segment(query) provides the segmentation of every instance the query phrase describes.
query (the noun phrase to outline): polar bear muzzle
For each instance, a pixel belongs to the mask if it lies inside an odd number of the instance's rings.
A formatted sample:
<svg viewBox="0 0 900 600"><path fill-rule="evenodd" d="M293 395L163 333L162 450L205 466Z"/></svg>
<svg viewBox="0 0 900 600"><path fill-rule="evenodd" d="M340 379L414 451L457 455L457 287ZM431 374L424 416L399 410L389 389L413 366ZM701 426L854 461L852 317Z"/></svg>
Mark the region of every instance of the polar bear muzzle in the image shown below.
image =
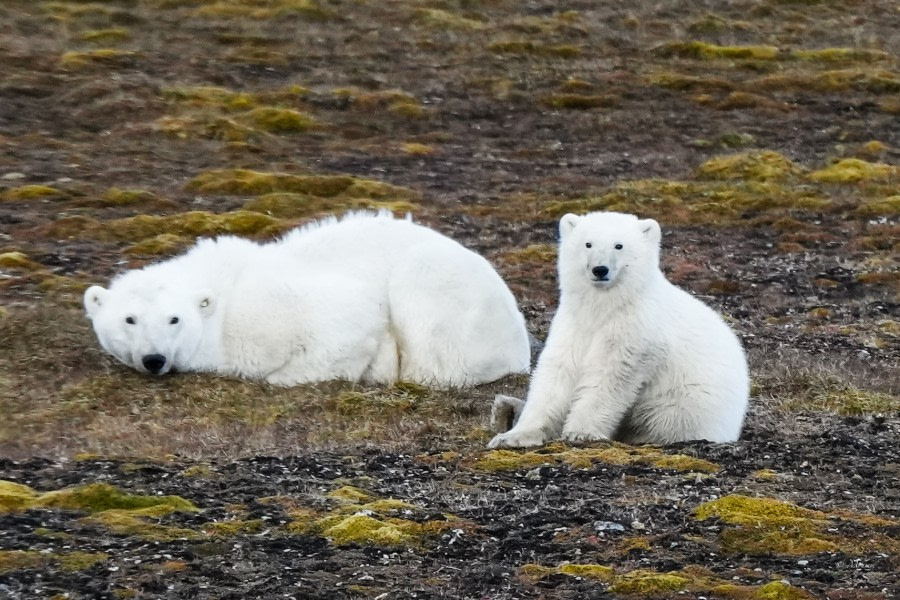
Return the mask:
<svg viewBox="0 0 900 600"><path fill-rule="evenodd" d="M159 374L165 366L167 361L166 357L160 354L149 354L143 356L141 360L143 366L152 374Z"/></svg>

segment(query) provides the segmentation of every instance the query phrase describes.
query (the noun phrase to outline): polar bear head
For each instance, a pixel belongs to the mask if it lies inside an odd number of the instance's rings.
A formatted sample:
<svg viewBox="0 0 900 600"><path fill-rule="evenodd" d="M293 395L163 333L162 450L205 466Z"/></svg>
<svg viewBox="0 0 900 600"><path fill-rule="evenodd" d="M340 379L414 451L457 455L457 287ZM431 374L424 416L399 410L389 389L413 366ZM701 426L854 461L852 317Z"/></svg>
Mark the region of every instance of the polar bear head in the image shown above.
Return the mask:
<svg viewBox="0 0 900 600"><path fill-rule="evenodd" d="M205 322L214 311L213 299L208 293L184 290L180 287L157 283L137 272L132 272L113 282L109 289L93 285L84 293L84 307L102 347L121 362L142 372L161 375L173 369L189 367L191 358L197 352L203 337Z"/></svg>
<svg viewBox="0 0 900 600"><path fill-rule="evenodd" d="M591 286L602 289L610 289L640 285L659 268L659 252L661 233L658 223L651 219L639 219L634 215L612 212L596 212L581 216L566 214L560 220L559 274L561 286Z"/></svg>

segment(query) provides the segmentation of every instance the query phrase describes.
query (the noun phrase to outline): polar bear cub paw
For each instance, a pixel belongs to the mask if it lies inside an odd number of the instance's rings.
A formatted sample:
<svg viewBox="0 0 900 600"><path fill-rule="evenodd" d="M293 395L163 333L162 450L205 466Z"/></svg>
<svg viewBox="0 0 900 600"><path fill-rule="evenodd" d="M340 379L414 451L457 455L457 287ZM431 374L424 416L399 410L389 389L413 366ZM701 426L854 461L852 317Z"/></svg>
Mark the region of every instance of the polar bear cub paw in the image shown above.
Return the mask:
<svg viewBox="0 0 900 600"><path fill-rule="evenodd" d="M529 430L512 430L494 437L488 444L488 448L522 448L527 447L540 446L546 443L548 439L544 432L540 429L533 429Z"/></svg>
<svg viewBox="0 0 900 600"><path fill-rule="evenodd" d="M601 435L595 432L570 429L564 429L561 438L566 442L576 444L605 441L610 441L609 437Z"/></svg>

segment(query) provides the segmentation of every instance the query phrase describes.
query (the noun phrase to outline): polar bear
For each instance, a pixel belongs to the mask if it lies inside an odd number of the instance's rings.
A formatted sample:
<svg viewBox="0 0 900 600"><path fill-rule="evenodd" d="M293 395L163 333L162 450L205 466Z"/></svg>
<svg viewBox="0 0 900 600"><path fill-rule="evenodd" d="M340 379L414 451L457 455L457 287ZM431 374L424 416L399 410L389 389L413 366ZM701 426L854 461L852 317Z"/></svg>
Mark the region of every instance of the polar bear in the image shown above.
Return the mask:
<svg viewBox="0 0 900 600"><path fill-rule="evenodd" d="M560 304L531 380L526 400L512 429L493 438L488 447L522 447L540 445L557 436L572 442L603 440L663 444L699 438L722 443L738 439L748 404L749 382L747 362L739 339L716 312L666 279L659 266L661 230L656 221L615 212L600 212L579 216L567 214L560 220L560 243L558 261Z"/></svg>
<svg viewBox="0 0 900 600"><path fill-rule="evenodd" d="M433 230L385 213L353 213L342 219L327 219L297 229L278 241L262 244L230 236L201 240L184 255L118 276L107 289L94 285L85 292L84 305L102 347L120 361L140 371L160 375L173 370L208 371L288 385L333 379L381 383L404 380L442 387L475 385L529 370L530 350L525 322L508 287L485 259Z"/></svg>

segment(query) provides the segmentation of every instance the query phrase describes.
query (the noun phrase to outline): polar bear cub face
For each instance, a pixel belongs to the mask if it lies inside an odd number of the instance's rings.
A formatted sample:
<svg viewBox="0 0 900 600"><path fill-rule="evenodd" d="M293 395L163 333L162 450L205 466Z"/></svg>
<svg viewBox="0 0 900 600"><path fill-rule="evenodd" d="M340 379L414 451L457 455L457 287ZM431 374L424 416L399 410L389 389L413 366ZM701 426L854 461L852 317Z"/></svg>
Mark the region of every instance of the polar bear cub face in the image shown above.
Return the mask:
<svg viewBox="0 0 900 600"><path fill-rule="evenodd" d="M656 269L659 263L660 228L657 222L651 219L639 219L633 215L611 212L597 212L581 216L566 214L560 219L560 235L559 268L561 282L582 283L603 289L616 287L627 281L645 277Z"/></svg>
<svg viewBox="0 0 900 600"><path fill-rule="evenodd" d="M123 363L144 373L162 375L174 368L183 367L197 351L203 335L204 321L213 311L212 301L208 294L181 291L168 286L153 286L117 285L115 281L109 289L94 285L85 291L84 305L100 344L107 352Z"/></svg>

